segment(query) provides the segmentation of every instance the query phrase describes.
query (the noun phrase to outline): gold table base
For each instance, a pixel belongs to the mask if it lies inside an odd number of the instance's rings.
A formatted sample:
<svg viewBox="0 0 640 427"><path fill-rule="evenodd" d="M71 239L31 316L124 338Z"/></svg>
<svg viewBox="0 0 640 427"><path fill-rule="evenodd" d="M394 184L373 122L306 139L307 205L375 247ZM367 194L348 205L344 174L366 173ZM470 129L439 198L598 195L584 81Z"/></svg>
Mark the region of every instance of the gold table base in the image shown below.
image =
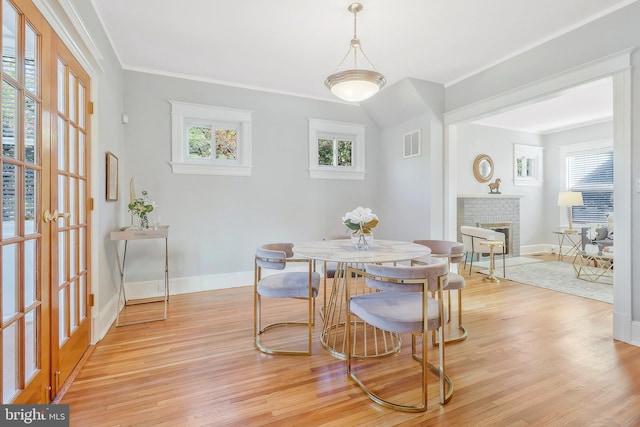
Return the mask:
<svg viewBox="0 0 640 427"><path fill-rule="evenodd" d="M351 289L347 288L347 279L345 275L347 263L338 263L327 306L323 308L322 315L324 322L321 334L321 344L334 356L341 359L346 359L346 348L347 342L346 327L348 298L352 295L358 295L375 292L366 286L364 279L360 277L351 279ZM401 346L400 334L386 331L374 327L359 319L350 321L353 333L352 342L353 356L360 358L371 358L388 356L398 352Z"/></svg>

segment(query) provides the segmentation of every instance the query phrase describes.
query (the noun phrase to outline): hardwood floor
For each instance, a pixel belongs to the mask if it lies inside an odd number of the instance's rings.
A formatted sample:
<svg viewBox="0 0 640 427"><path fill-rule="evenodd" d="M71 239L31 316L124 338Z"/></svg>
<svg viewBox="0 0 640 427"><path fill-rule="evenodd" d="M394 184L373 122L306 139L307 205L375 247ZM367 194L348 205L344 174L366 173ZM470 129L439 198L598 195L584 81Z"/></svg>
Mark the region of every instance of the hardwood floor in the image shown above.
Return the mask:
<svg viewBox="0 0 640 427"><path fill-rule="evenodd" d="M370 401L345 374L345 363L330 356L319 343L320 316L316 324L313 356L268 356L255 351L252 341L252 287L171 296L168 320L111 329L93 351L60 403L70 404L71 426L195 426L300 425L353 426L357 425L492 426L568 425L577 426L640 426L640 348L612 340L612 305L504 280L497 284L483 282L476 272L468 280L463 299L465 325L469 333L469 340L446 347L447 372L456 387L452 400L445 406L438 404L436 378L431 376L429 411L413 415L384 408ZM377 361L362 373L387 394L409 389L401 398L412 399L419 389L418 375L404 375L402 367L418 372L418 365L410 359L409 336L404 337L401 354ZM302 301L273 301L264 313L303 317L307 305ZM304 328L283 330L288 336L297 335L300 339L284 340L293 345L304 344ZM438 355L434 349L428 356L434 361Z"/></svg>

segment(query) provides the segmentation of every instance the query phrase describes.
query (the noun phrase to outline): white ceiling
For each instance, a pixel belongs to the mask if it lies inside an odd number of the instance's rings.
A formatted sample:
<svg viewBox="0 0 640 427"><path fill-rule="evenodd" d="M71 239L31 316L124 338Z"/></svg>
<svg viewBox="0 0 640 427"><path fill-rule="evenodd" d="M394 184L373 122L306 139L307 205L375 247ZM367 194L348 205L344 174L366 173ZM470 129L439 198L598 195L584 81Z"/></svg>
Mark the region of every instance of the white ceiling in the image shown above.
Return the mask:
<svg viewBox="0 0 640 427"><path fill-rule="evenodd" d="M353 15L347 11L349 0L162 0L91 0L110 39L123 68L198 79L206 81L335 101L323 83L327 75L333 73L347 51L353 34ZM358 15L358 34L365 52L378 71L385 75L389 86L407 76L448 85L637 0L407 0L393 2L388 0L362 0L364 8Z"/></svg>
<svg viewBox="0 0 640 427"><path fill-rule="evenodd" d="M472 122L476 124L541 134L556 132L573 128L613 120L613 101L612 78L606 78L591 83L576 87L561 93L557 93L539 102L532 103Z"/></svg>

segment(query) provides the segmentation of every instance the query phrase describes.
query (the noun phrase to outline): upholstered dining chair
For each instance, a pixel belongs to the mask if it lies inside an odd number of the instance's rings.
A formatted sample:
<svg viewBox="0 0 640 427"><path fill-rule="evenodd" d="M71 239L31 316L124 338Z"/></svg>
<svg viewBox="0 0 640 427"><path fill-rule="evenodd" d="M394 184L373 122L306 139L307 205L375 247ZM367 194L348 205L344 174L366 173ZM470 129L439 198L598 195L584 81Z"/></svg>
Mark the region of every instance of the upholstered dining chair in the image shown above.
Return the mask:
<svg viewBox="0 0 640 427"><path fill-rule="evenodd" d="M360 280L354 274L365 278L367 286L382 291L351 296L348 301L347 334L347 375L376 403L396 410L408 412L421 412L427 410L428 394L428 375L429 371L439 376L440 404L446 404L453 394L453 385L445 370L445 345L438 345L439 359L438 368L428 362L428 331L437 330L440 342L444 341L443 331L444 313L442 294L447 283L448 269L446 260L431 258L428 265L410 266L397 266L368 264L363 271L348 266L347 273L348 288L352 280ZM421 364L421 401L417 404L407 404L395 402L382 397L363 382L354 370L354 358L352 348L355 344L356 335L352 335L353 324L351 316L355 316L372 326L391 332L412 333L412 357ZM421 335L421 352L418 356L415 335ZM428 295L431 291L437 292L437 300ZM388 370L389 358L383 363ZM405 373L398 376L404 380Z"/></svg>
<svg viewBox="0 0 640 427"><path fill-rule="evenodd" d="M261 352L269 354L312 355L312 338L315 314L315 299L318 293L320 280L320 275L313 270L312 260L308 259L294 258L293 243L272 243L256 248L254 268L254 344ZM308 303L307 321L282 321L262 326L262 297L273 298L285 298L306 299ZM308 346L306 351L268 348L261 343L261 338L269 329L289 325L308 326ZM284 270L288 263L308 263L308 271L297 271L276 273L263 276L263 269Z"/></svg>
<svg viewBox="0 0 640 427"><path fill-rule="evenodd" d="M460 342L465 340L469 337L463 324L462 297L462 289L466 286L466 282L463 276L457 273L461 271L460 264L464 261L465 255L464 245L462 243L443 240L414 240L414 243L423 245L430 248L432 257L443 258L447 260L449 269L448 282L444 289L447 293L447 303L448 321L450 322L452 317L451 300L451 291L457 291L458 336L445 338L445 344ZM452 264L456 266L456 272L451 271ZM420 260L416 260L413 264L420 264Z"/></svg>
<svg viewBox="0 0 640 427"><path fill-rule="evenodd" d="M502 254L503 262L503 277L506 277L506 267L505 256L507 249L505 246L505 234L494 230L470 226L460 226L460 232L466 253L465 257L464 266L466 268L468 255L470 255L469 275L471 275L471 271L473 264L473 258L475 255L489 252L489 248L480 244L481 241L493 240L502 242L503 246L494 247L494 254Z"/></svg>

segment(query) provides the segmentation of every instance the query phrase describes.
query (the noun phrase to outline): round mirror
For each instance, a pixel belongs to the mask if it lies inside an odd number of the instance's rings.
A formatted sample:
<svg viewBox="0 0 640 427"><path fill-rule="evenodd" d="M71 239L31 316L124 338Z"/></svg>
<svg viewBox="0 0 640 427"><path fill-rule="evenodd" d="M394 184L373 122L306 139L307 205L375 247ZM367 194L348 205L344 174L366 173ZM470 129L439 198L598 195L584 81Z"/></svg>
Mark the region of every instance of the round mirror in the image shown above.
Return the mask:
<svg viewBox="0 0 640 427"><path fill-rule="evenodd" d="M479 182L483 183L488 182L492 178L494 170L494 166L491 157L485 154L477 155L473 165L473 170L475 177Z"/></svg>

